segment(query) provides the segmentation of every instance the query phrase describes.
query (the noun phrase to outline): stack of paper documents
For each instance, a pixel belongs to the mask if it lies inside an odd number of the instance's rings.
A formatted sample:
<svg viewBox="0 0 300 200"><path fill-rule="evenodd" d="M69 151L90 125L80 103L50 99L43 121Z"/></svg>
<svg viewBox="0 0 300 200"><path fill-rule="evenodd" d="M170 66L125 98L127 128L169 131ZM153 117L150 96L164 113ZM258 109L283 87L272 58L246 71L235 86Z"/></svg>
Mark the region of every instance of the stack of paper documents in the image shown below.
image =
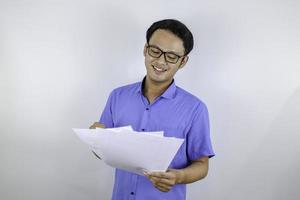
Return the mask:
<svg viewBox="0 0 300 200"><path fill-rule="evenodd" d="M93 151L107 164L113 167L122 169L142 175L146 171L166 171L171 162L184 140L173 137L164 137L162 132L134 132L130 126L126 127L105 129L72 129L84 143L88 144L92 151Z"/></svg>

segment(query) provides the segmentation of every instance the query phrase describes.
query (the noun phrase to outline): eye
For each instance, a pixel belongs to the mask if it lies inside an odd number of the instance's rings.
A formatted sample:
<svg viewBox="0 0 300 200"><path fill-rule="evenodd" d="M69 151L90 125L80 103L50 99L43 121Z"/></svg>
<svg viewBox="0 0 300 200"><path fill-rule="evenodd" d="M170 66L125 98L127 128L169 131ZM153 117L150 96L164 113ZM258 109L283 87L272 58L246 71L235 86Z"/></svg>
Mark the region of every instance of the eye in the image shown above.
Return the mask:
<svg viewBox="0 0 300 200"><path fill-rule="evenodd" d="M150 49L151 53L156 54L157 54L157 55L161 53L160 50L159 50L155 48L151 47Z"/></svg>
<svg viewBox="0 0 300 200"><path fill-rule="evenodd" d="M175 60L179 57L177 55L173 54L167 54L167 58L170 60Z"/></svg>

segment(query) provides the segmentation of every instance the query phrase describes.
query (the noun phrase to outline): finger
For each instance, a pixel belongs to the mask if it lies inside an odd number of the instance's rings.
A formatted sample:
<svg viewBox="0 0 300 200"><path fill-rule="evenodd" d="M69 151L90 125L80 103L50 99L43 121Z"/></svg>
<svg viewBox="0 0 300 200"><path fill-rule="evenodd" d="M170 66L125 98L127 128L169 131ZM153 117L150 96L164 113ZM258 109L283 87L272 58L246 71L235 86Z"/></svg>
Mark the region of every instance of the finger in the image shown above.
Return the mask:
<svg viewBox="0 0 300 200"><path fill-rule="evenodd" d="M151 177L150 180L155 183L161 183L169 186L173 186L175 184L175 180L171 179L159 178L155 177Z"/></svg>
<svg viewBox="0 0 300 200"><path fill-rule="evenodd" d="M162 192L169 192L170 190L163 188L157 187L158 190Z"/></svg>
<svg viewBox="0 0 300 200"><path fill-rule="evenodd" d="M163 184L164 183L156 183L156 186L169 190L171 189L171 186Z"/></svg>
<svg viewBox="0 0 300 200"><path fill-rule="evenodd" d="M150 179L150 176L147 171L143 171L144 176L149 179Z"/></svg>
<svg viewBox="0 0 300 200"><path fill-rule="evenodd" d="M92 126L101 128L105 128L106 127L102 124L98 122L95 122Z"/></svg>
<svg viewBox="0 0 300 200"><path fill-rule="evenodd" d="M155 179L156 181L158 177L158 179L167 179L164 181L168 181L171 185L175 184L175 182L176 176L173 171L168 171L166 172L153 172L149 174L150 178L157 178Z"/></svg>
<svg viewBox="0 0 300 200"><path fill-rule="evenodd" d="M91 129L100 128L105 128L105 125L102 124L98 122L95 122L92 126L88 127Z"/></svg>
<svg viewBox="0 0 300 200"><path fill-rule="evenodd" d="M163 178L167 178L168 179L171 175L169 173L165 172L151 172L148 174L152 177Z"/></svg>
<svg viewBox="0 0 300 200"><path fill-rule="evenodd" d="M170 186L166 186L162 184L158 184L154 185L154 187L161 191L166 192L170 191L171 187Z"/></svg>
<svg viewBox="0 0 300 200"><path fill-rule="evenodd" d="M100 123L97 123L97 127L101 128L105 128L105 125Z"/></svg>
<svg viewBox="0 0 300 200"><path fill-rule="evenodd" d="M149 179L152 183L154 187L161 191L166 192L168 192L174 184L173 185L169 183L167 183L166 185L165 180L161 180L160 178L154 177L149 177ZM162 181L164 182L159 182Z"/></svg>
<svg viewBox="0 0 300 200"><path fill-rule="evenodd" d="M95 129L96 127L96 123L95 123L88 128L92 129Z"/></svg>

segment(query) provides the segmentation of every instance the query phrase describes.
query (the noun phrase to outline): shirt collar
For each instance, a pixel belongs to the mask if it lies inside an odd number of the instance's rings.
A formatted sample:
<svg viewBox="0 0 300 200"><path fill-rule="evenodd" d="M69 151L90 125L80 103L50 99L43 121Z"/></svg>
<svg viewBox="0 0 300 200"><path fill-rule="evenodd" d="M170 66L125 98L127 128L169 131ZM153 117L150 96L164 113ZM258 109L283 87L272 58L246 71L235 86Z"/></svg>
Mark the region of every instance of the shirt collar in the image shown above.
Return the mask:
<svg viewBox="0 0 300 200"><path fill-rule="evenodd" d="M165 92L160 96L167 99L173 99L175 97L176 91L176 86L175 81L173 78L172 82ZM141 82L139 82L136 92L139 93L143 94L142 93L142 89L144 85L146 77L146 75Z"/></svg>

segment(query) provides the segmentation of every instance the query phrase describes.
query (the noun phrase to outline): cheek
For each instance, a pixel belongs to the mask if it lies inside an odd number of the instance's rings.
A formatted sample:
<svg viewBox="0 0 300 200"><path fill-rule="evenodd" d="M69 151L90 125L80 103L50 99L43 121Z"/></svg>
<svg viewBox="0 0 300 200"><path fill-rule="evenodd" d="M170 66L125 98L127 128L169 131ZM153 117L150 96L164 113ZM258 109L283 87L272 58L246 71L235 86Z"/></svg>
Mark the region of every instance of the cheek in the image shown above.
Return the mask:
<svg viewBox="0 0 300 200"><path fill-rule="evenodd" d="M170 73L174 75L178 70L178 66L170 66Z"/></svg>
<svg viewBox="0 0 300 200"><path fill-rule="evenodd" d="M145 63L147 66L151 66L151 65L155 60L153 58L145 57Z"/></svg>
<svg viewBox="0 0 300 200"><path fill-rule="evenodd" d="M151 59L149 59L145 58L145 66L147 70L150 69L152 64L150 63L152 62Z"/></svg>

